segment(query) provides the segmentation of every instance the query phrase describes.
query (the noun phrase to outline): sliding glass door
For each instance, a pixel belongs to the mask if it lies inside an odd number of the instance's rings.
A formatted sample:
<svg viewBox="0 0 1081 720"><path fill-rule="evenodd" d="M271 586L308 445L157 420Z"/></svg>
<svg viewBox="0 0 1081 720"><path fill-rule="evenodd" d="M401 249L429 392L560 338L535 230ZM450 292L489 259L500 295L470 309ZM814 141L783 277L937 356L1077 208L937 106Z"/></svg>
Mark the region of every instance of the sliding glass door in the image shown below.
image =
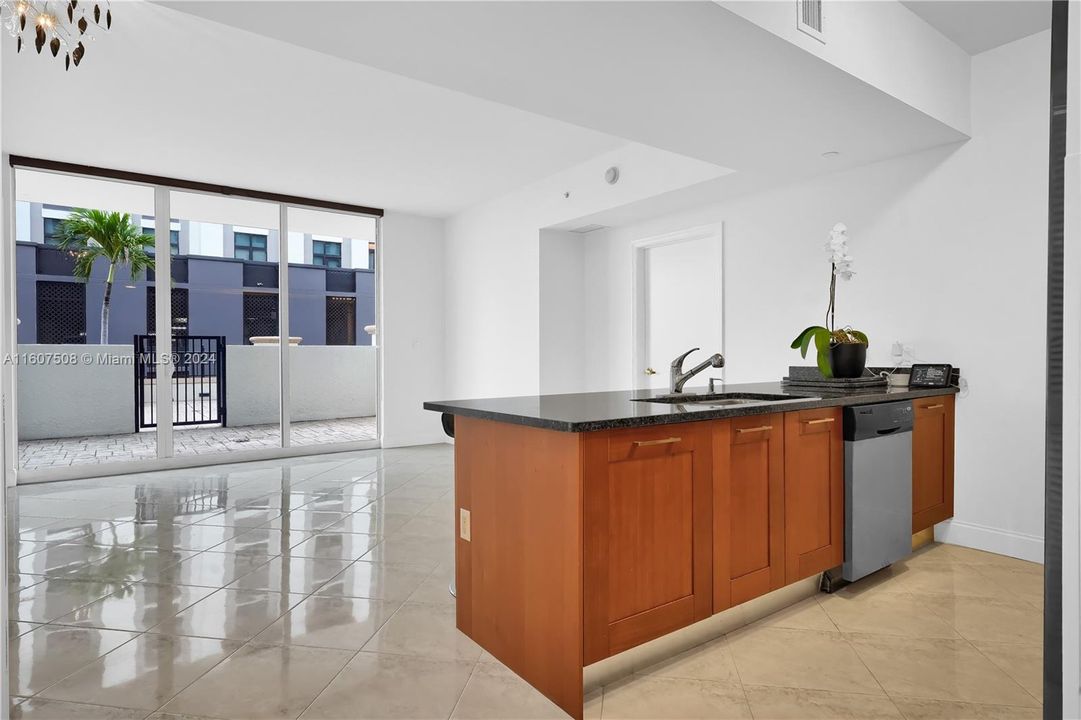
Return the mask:
<svg viewBox="0 0 1081 720"><path fill-rule="evenodd" d="M17 384L18 480L30 482L191 463L226 462L378 446L378 346L375 263L379 213L334 211L280 200L218 193L189 183L137 176L131 183L84 175L66 168L62 170L21 168L15 171L15 235L9 238L17 300L12 323L20 351L7 368ZM108 224L107 236L92 223Z"/></svg>

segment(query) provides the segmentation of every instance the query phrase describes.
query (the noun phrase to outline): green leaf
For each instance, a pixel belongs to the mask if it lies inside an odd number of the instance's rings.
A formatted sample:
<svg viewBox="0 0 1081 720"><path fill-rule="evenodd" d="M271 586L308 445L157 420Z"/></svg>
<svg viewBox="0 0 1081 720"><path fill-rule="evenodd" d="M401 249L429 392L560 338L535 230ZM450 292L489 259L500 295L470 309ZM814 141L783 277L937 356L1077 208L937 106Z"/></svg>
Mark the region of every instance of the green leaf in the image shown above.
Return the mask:
<svg viewBox="0 0 1081 720"><path fill-rule="evenodd" d="M822 375L827 378L832 378L832 368L830 362L831 333L824 327L815 328L814 337L817 352L816 363Z"/></svg>
<svg viewBox="0 0 1081 720"><path fill-rule="evenodd" d="M863 332L855 330L851 330L850 334L858 339L860 342L869 347L869 341L867 336Z"/></svg>
<svg viewBox="0 0 1081 720"><path fill-rule="evenodd" d="M808 348L817 331L826 329L819 326L810 326L803 331L795 338L791 344L791 348L800 350L802 358L806 358Z"/></svg>

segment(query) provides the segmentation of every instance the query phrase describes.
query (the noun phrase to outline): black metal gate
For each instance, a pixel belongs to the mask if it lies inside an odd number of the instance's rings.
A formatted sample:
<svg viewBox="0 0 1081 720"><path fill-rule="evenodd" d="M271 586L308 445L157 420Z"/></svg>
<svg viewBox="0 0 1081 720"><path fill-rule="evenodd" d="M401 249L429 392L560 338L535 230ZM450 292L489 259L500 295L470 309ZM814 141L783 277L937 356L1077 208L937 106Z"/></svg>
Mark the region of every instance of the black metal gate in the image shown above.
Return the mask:
<svg viewBox="0 0 1081 720"><path fill-rule="evenodd" d="M213 424L226 425L226 345L224 336L211 336L173 335L171 352L174 369L172 384L172 420L174 426ZM136 424L139 429L156 427L158 415L156 391L158 382L157 371L160 359L155 335L135 335L134 340L135 362L135 412Z"/></svg>

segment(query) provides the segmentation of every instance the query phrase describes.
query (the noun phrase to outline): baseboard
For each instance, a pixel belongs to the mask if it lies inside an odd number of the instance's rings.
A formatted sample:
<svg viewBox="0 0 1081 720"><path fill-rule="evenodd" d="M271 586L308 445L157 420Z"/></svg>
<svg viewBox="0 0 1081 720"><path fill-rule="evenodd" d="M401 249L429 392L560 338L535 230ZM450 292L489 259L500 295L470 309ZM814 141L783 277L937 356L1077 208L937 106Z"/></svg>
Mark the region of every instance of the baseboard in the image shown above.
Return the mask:
<svg viewBox="0 0 1081 720"><path fill-rule="evenodd" d="M398 436L384 434L382 441L382 445L383 449L412 447L416 446L431 445L450 444L450 440L446 435L441 433L433 434L422 434Z"/></svg>
<svg viewBox="0 0 1081 720"><path fill-rule="evenodd" d="M949 520L935 526L934 531L935 540L942 542L1009 556L1042 564L1044 559L1044 541L1042 537L955 520Z"/></svg>

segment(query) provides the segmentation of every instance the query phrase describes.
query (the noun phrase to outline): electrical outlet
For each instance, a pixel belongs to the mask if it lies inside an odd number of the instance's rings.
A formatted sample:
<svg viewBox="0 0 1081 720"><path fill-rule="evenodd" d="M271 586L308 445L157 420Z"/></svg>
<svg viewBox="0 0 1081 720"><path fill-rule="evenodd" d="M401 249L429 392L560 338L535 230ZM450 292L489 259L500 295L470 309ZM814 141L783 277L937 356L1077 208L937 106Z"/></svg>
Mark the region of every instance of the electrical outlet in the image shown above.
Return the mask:
<svg viewBox="0 0 1081 720"><path fill-rule="evenodd" d="M893 341L891 349L891 357L894 362L899 364L904 360L904 345L899 341Z"/></svg>
<svg viewBox="0 0 1081 720"><path fill-rule="evenodd" d="M471 524L470 511L461 507L460 512L460 538L466 541L471 541Z"/></svg>

